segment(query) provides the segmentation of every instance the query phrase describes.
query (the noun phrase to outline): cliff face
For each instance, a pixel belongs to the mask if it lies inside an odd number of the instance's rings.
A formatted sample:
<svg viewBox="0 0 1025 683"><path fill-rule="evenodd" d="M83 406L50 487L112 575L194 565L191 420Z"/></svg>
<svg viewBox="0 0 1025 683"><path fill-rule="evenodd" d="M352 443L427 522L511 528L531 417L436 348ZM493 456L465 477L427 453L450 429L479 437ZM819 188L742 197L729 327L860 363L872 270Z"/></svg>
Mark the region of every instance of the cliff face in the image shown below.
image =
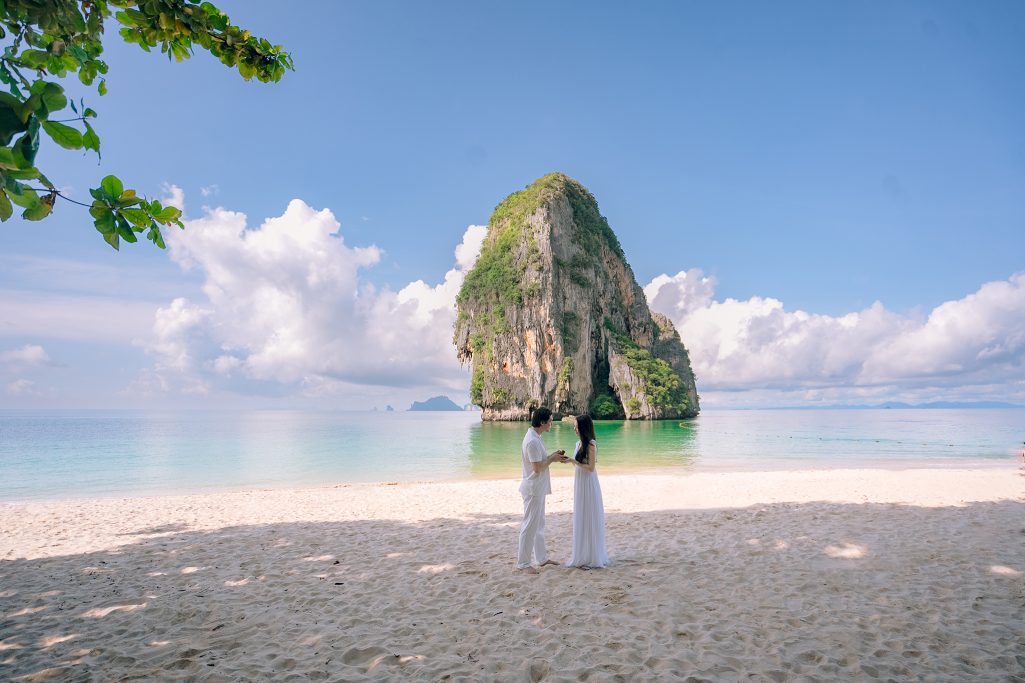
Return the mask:
<svg viewBox="0 0 1025 683"><path fill-rule="evenodd" d="M512 194L493 212L479 259L466 278L457 300L458 315L454 338L459 359L472 365L471 400L483 409L483 420L518 420L528 418L534 408L547 404L558 416L589 412L596 418L656 419L696 416L700 406L688 354L670 320L651 313L616 238L592 196L582 185L560 173L545 175L523 191Z"/></svg>

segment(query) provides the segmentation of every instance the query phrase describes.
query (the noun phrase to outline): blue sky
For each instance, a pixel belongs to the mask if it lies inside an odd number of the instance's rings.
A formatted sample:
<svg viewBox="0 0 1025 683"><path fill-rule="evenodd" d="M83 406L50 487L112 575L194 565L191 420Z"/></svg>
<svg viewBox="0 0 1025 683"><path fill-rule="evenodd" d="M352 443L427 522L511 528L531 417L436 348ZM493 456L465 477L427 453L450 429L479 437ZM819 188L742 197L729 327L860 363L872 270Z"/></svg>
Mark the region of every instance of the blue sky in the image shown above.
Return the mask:
<svg viewBox="0 0 1025 683"><path fill-rule="evenodd" d="M384 406L445 393L464 403L469 380L446 343L450 299L468 266L479 230L499 200L549 171L564 171L593 191L654 306L674 318L693 356L706 406L977 399L1025 401L1025 260L1025 6L1018 2L786 3L435 3L303 2L283 14L281 2L219 2L235 22L291 49L297 69L277 84L246 83L204 53L177 65L124 44L108 28L109 95L81 92L99 115L103 162L45 146L39 157L50 178L80 199L108 172L148 195L182 197L190 228L166 253L140 244L116 254L99 239L83 209L64 204L43 223L7 222L0 229L0 407ZM262 233L265 220L280 217L257 246L239 233ZM304 226L311 232L299 248L286 235ZM311 286L308 263L331 272ZM202 228L223 238L190 237Z"/></svg>

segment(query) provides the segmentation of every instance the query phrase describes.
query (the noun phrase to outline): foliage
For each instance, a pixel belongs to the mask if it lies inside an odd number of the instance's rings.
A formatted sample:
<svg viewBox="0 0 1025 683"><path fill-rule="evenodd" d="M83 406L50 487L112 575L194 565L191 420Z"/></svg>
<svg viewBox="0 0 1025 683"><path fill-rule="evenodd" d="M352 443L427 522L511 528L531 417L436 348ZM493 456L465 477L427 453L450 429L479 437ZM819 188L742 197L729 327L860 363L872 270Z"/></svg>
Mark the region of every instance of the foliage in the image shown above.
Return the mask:
<svg viewBox="0 0 1025 683"><path fill-rule="evenodd" d="M680 377L665 360L656 358L647 350L639 346L626 336L619 336L617 341L623 356L631 370L641 381L641 387L652 406L663 408L676 408L681 411L686 409L688 402L685 387Z"/></svg>
<svg viewBox="0 0 1025 683"><path fill-rule="evenodd" d="M485 240L477 261L473 268L466 276L457 298L457 303L462 304L469 300L521 305L523 301L521 282L525 268L516 264L514 249L519 239L519 232L516 225L506 224L496 231L494 240Z"/></svg>
<svg viewBox="0 0 1025 683"><path fill-rule="evenodd" d="M579 317L574 311L565 311L562 315L561 327L560 331L562 336L564 350L568 353L572 353L576 351L579 345Z"/></svg>
<svg viewBox="0 0 1025 683"><path fill-rule="evenodd" d="M550 173L540 178L523 190L513 193L496 207L489 220L489 237L482 246L481 252L473 269L466 276L457 299L460 304L470 300L491 300L514 305L522 305L524 298L536 295L538 289L524 284L527 263L539 259L539 251L529 228L528 218L559 195L565 196L571 205L575 222L582 235L586 252L597 253L600 240L623 259L624 255L618 240L605 219L601 216L593 196L581 184L561 173ZM584 288L591 284L585 273L577 272L591 266L593 261L583 254L579 254L569 263L571 280ZM525 257L518 260L517 247L523 243L525 237L528 243ZM556 265L565 266L565 262L556 257Z"/></svg>
<svg viewBox="0 0 1025 683"><path fill-rule="evenodd" d="M600 394L593 399L590 408L590 413L597 419L614 419L622 415L620 407L615 397L608 394Z"/></svg>
<svg viewBox="0 0 1025 683"><path fill-rule="evenodd" d="M641 406L640 402L636 397L632 397L625 402L625 407L630 415L635 415L639 413Z"/></svg>
<svg viewBox="0 0 1025 683"><path fill-rule="evenodd" d="M557 376L556 393L564 393L568 389L569 383L573 370L573 358L564 358Z"/></svg>
<svg viewBox="0 0 1025 683"><path fill-rule="evenodd" d="M580 287L583 288L590 288L591 282L583 271L574 269L570 271L570 280Z"/></svg>
<svg viewBox="0 0 1025 683"><path fill-rule="evenodd" d="M483 406L484 374L484 365L481 358L474 359L473 371L471 380L470 393L471 402L476 405Z"/></svg>
<svg viewBox="0 0 1025 683"><path fill-rule="evenodd" d="M589 253L598 254L600 242L604 242L625 264L626 259L620 243L605 217L601 215L596 201L592 194L579 183L563 176L566 181L565 185L566 195L572 207L574 220L578 228Z"/></svg>
<svg viewBox="0 0 1025 683"><path fill-rule="evenodd" d="M29 221L47 218L61 192L35 164L42 132L63 149L92 151L100 156L100 139L89 121L98 115L82 101L69 100L63 87L54 81L75 74L82 85L95 85L100 96L106 94L107 64L102 60L104 23L113 16L121 27L119 36L147 51L160 45L161 52L178 61L188 58L196 45L211 53L227 66L237 68L243 78L275 83L293 64L288 52L232 24L227 16L208 1L200 4L187 0L1 0L0 5L0 39L9 40L0 54L0 80L9 92L0 92L0 220L7 221L13 214L13 203L23 209L21 216ZM139 196L110 174L90 193L94 199L89 208L95 226L107 243L118 250L121 241L137 242L136 233L146 232L146 237L161 249L165 246L161 228L173 225L183 228L179 210ZM62 119L53 117L69 107L74 116ZM21 181L37 181L41 188Z"/></svg>

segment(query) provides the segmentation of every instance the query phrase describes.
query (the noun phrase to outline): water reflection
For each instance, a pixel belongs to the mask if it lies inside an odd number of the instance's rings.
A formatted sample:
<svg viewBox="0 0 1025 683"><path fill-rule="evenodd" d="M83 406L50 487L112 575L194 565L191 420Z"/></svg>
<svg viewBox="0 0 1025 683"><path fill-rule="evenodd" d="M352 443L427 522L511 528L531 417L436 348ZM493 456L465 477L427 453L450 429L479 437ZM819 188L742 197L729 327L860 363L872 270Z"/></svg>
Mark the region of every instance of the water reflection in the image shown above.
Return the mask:
<svg viewBox="0 0 1025 683"><path fill-rule="evenodd" d="M601 471L617 471L671 467L690 467L698 458L697 435L698 427L696 421L595 421L596 439L599 445ZM470 475L474 477L518 477L521 471L520 448L528 423L489 423L475 423L469 427L469 457ZM571 455L577 439L571 422L554 423L552 430L543 437L549 451L561 448ZM567 474L573 470L556 468L552 472Z"/></svg>

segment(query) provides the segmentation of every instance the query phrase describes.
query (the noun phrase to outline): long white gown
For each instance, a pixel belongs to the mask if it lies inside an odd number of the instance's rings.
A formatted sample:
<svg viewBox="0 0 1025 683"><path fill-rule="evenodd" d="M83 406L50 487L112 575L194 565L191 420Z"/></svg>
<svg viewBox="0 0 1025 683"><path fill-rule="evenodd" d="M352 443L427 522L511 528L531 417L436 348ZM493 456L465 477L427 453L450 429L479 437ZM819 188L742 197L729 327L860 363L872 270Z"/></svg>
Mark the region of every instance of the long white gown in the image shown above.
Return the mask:
<svg viewBox="0 0 1025 683"><path fill-rule="evenodd" d="M609 563L605 539L605 524L602 494L596 471L588 471L581 467L575 467L574 488L572 554L566 566L606 567ZM581 445L578 440L574 454L578 451Z"/></svg>

